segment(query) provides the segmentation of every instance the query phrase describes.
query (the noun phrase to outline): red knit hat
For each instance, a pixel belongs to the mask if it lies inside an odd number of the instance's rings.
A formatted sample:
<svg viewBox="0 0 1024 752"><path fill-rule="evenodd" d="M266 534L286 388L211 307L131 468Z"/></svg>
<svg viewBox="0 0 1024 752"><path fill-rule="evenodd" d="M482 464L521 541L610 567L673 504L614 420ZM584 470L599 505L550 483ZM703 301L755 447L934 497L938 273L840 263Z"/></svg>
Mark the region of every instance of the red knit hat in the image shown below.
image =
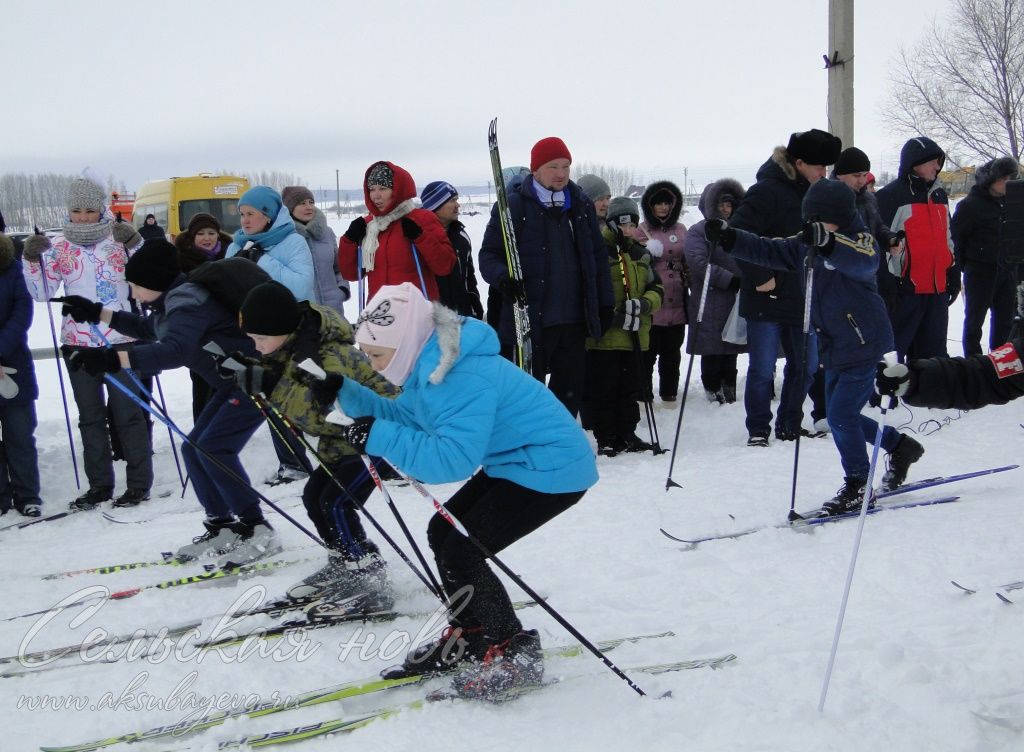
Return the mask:
<svg viewBox="0 0 1024 752"><path fill-rule="evenodd" d="M531 161L530 166L531 172L536 170L543 165L557 159L567 159L571 162L572 158L570 152L564 142L559 137L546 137L537 142L533 147L531 151Z"/></svg>

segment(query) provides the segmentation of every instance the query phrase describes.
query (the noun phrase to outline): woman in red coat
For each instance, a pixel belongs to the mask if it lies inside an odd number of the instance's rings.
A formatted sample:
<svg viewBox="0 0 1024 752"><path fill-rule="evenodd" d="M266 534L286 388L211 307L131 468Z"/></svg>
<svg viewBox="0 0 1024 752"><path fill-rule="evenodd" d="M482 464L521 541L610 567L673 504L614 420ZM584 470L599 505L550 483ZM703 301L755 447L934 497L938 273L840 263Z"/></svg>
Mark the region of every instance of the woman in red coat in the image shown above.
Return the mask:
<svg viewBox="0 0 1024 752"><path fill-rule="evenodd" d="M379 161L367 168L364 180L365 203L370 213L353 221L339 242L338 267L346 280L360 282L360 308L365 299L373 296L381 286L410 282L423 292L428 300L439 300L439 292L435 277L448 275L457 259L445 230L433 212L414 207L413 198L417 195L414 181L407 171L389 162ZM369 288L363 297L362 279L365 275Z"/></svg>

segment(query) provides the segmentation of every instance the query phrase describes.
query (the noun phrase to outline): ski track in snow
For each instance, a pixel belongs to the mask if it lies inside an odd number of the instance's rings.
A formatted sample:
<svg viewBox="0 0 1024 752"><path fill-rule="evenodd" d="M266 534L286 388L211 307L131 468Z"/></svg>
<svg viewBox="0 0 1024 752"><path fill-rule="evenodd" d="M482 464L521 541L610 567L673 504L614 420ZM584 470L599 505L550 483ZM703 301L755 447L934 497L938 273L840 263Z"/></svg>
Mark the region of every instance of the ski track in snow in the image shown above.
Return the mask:
<svg viewBox="0 0 1024 752"><path fill-rule="evenodd" d="M1024 605L1003 605L991 592L994 586L1024 577L1020 469L943 488L965 500L948 506L889 512L868 518L825 712L816 711L857 523L853 521L806 531L771 529L739 539L704 543L692 551L661 536L659 527L681 536L724 532L782 521L789 507L793 444L775 442L767 449L746 449L743 405L712 406L705 399L694 367L673 477L683 488L664 491L670 455L626 455L597 459L602 479L577 506L503 553L502 558L592 640L672 630L677 637L623 646L609 655L619 667L737 653L739 660L724 668L635 678L652 697L671 689L671 699L641 699L590 656L548 664L549 675L596 672L592 680L555 686L506 706L436 704L370 725L353 736L311 740L295 747L313 752L346 744L448 752L454 736L473 735L472 747L484 750L554 749L571 750L1020 750L1022 734L979 719L971 712L1019 715L1024 671ZM307 660L254 656L235 663L208 652L201 660L134 661L74 668L0 682L0 719L6 751L74 743L178 721L190 709L159 707L180 684L203 700L234 695L284 696L372 675L396 658L339 659L339 643L360 632L384 637L401 628L415 636L424 619L404 618L390 624L338 626L310 634L306 646L321 645ZM202 515L191 489L182 501L179 490L139 509L168 513L142 525L115 525L90 512L0 535L5 599L0 618L46 607L81 588L101 583L116 590L197 573L198 568L156 567L119 574L44 581L39 576L62 570L156 558L199 535ZM194 585L107 603L73 630L69 624L77 610L57 616L34 636L28 651L79 641L95 626L119 634L224 612L248 587L265 586L272 596L319 565L311 561L240 583ZM911 472L911 479L1020 462L1024 400L969 413L898 408L893 420L940 431L922 438L927 453ZM35 362L42 389L37 436L46 512L58 511L76 495L54 362ZM214 750L217 741L356 713L377 704L419 695L414 689L388 696L328 704L260 719L238 719L196 737L145 749L185 746ZM801 441L798 510L829 499L843 477L831 439ZM406 610L429 610L432 600L393 552L384 549ZM191 423L189 379L181 369L161 377L172 416L186 429ZM390 489L422 547L431 507L410 488ZM277 467L267 428L260 430L243 454L244 465L257 481ZM107 692L116 706L92 710L19 710L18 703L46 696L76 696L95 708ZM154 426L156 487L178 486L165 428ZM539 608L520 613L526 626L539 628L545 645L565 644L572 639ZM14 655L36 619L0 623L0 654ZM655 402L662 446L671 447L678 412ZM302 514L298 484L261 491ZM37 305L30 344L49 347L49 329L43 305ZM289 551L309 541L274 513L269 513ZM398 541L401 532L375 493L368 508ZM962 302L951 308L949 351L958 355ZM488 214L462 217L478 248ZM968 596L948 584L951 577L980 591ZM444 501L457 486L431 488ZM330 218L339 235L351 220ZM120 695L136 680L134 700ZM743 391L745 358L741 357L739 393ZM686 224L699 218L691 207Z"/></svg>

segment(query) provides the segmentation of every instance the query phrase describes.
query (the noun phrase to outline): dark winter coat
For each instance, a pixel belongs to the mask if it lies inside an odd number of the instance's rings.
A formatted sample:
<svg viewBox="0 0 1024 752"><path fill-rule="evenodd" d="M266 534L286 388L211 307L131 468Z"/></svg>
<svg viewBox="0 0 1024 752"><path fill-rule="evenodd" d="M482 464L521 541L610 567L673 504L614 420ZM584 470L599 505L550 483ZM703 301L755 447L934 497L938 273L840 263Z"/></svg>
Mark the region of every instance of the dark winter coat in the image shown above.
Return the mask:
<svg viewBox="0 0 1024 752"><path fill-rule="evenodd" d="M721 179L707 186L702 193L698 206L705 219L691 226L685 237L685 254L690 276L689 313L690 328L686 348L688 354L736 354L746 352L747 347L723 341L721 335L738 293L733 289L733 280L741 277L737 261L718 245L710 255L704 231L707 218L719 218L717 211L720 196L725 192L735 197L734 205L742 200L745 191L737 181L730 179ZM705 279L709 273L710 284L704 305L703 316L698 324L699 307Z"/></svg>
<svg viewBox="0 0 1024 752"><path fill-rule="evenodd" d="M145 223L137 229L141 237L145 240L156 238L162 239L166 239L166 234L163 228L156 224L150 225Z"/></svg>
<svg viewBox="0 0 1024 752"><path fill-rule="evenodd" d="M152 315L146 316L120 311L113 313L111 328L146 342L139 342L130 350L130 363L132 368L144 374L152 374L184 366L200 375L215 389L232 386L231 382L220 377L212 356L201 348L212 340L228 353L238 351L247 355L254 355L256 351L251 339L239 329L236 316L214 298L206 288L180 275L168 290L152 304Z"/></svg>
<svg viewBox="0 0 1024 752"><path fill-rule="evenodd" d="M995 265L1004 263L1004 255L1001 251L1002 228L1004 216L1004 199L990 195L988 188L976 184L957 205L950 223L951 236L953 240L957 265L963 268L965 263Z"/></svg>
<svg viewBox="0 0 1024 752"><path fill-rule="evenodd" d="M457 220L453 220L445 230L455 252L456 262L449 274L437 278L441 303L462 315L479 319L483 319L483 307L478 290L474 264L472 257L472 244L463 224Z"/></svg>
<svg viewBox="0 0 1024 752"><path fill-rule="evenodd" d="M653 322L655 326L679 326L688 323L687 299L690 275L684 251L684 245L687 229L679 220L683 205L683 197L679 188L671 181L659 181L649 185L643 194L640 205L644 220L640 225L639 242L647 244L651 239L663 247L660 253L651 252L654 269L661 281L664 291L664 297L661 308L654 314ZM654 196L663 191L670 193L673 198L671 210L664 220L660 220L654 215L651 201Z"/></svg>
<svg viewBox="0 0 1024 752"><path fill-rule="evenodd" d="M304 302L299 304L301 313L300 324L279 349L261 358L262 364L279 376L269 398L270 402L306 434L320 437L317 450L326 463L335 463L345 456L353 456L358 453L343 440L342 426L326 421L324 409L314 401L308 375L298 369L298 363L311 359L329 373L359 382L382 396L393 396L400 391L372 369L367 357L355 347L352 328L333 308Z"/></svg>
<svg viewBox="0 0 1024 752"><path fill-rule="evenodd" d="M218 234L219 246L216 247L216 252L212 257L194 246L194 236L186 232L178 234L173 241L178 253L178 260L181 271L187 275L192 271L208 261L219 260L224 258L226 251L232 241L232 237L221 230Z"/></svg>
<svg viewBox="0 0 1024 752"><path fill-rule="evenodd" d="M1019 337L986 355L979 355L963 358L935 358L910 361L909 367L916 377L916 388L903 399L910 405L947 409L954 408L965 410L974 409L994 404L1003 404L1024 395L1024 337Z"/></svg>
<svg viewBox="0 0 1024 752"><path fill-rule="evenodd" d="M906 232L906 250L899 265L900 295L945 293L946 289L946 272L955 262L949 227L948 196L937 179L930 185L912 171L913 166L932 159L938 159L941 167L945 157L944 153L930 138L918 137L908 141L902 149L898 178L876 192L881 217L894 233ZM892 274L898 259L894 258L886 272Z"/></svg>
<svg viewBox="0 0 1024 752"><path fill-rule="evenodd" d="M30 403L38 397L38 389L31 352L28 346L28 331L32 322L34 305L25 283L21 262L16 259L13 243L6 235L0 235L0 365L17 369L17 373L6 376L13 379L20 389L13 399L0 398L0 405Z"/></svg>
<svg viewBox="0 0 1024 752"><path fill-rule="evenodd" d="M834 248L829 256L816 255L814 262L814 281L811 304L811 320L817 334L820 361L826 370L840 370L876 364L894 346L893 331L883 302L877 293L876 278L878 251L875 241L858 216L852 225L842 228L835 235ZM764 266L794 270L802 268L808 248L797 238L769 239L738 231L732 254Z"/></svg>
<svg viewBox="0 0 1024 752"><path fill-rule="evenodd" d="M729 221L730 226L764 237L780 238L796 234L803 227L802 201L810 183L797 172L785 147L779 146L757 172L757 182L750 187ZM740 315L749 320L775 322L790 325L802 323L804 291L801 275L795 272L784 272L741 261ZM768 292L759 292L755 288L771 279L775 278L776 287Z"/></svg>
<svg viewBox="0 0 1024 752"><path fill-rule="evenodd" d="M612 307L613 299L606 251L593 204L573 181L567 184L568 206L561 208L543 207L534 192L532 175L512 180L508 186L508 200L522 268L535 347L539 347L539 335L543 327L574 322L585 323L590 337L600 338L602 334L599 309ZM493 287L509 276L497 207L495 203L486 229L479 256L480 271L484 279ZM516 342L510 301L504 301L499 326L500 340L506 343Z"/></svg>
<svg viewBox="0 0 1024 752"><path fill-rule="evenodd" d="M360 266L360 246L344 236L339 240L338 265L344 278L351 281L359 281L365 272L367 283L366 299L370 299L381 286L409 282L421 289L421 275L427 299L435 300L439 298L436 276L449 274L455 262L455 255L444 229L434 212L419 208L414 208L403 215L419 225L422 233L415 242L415 255L412 243L405 237L400 217L393 220L385 230L379 233L379 244L375 252L373 270L365 271ZM403 203L416 197L416 187L412 177L405 169L386 161L393 174L393 201L381 211L370 200L367 182L372 165L367 169L363 183L365 204L370 213L363 218L367 222L395 211ZM366 259L361 261L365 268Z"/></svg>

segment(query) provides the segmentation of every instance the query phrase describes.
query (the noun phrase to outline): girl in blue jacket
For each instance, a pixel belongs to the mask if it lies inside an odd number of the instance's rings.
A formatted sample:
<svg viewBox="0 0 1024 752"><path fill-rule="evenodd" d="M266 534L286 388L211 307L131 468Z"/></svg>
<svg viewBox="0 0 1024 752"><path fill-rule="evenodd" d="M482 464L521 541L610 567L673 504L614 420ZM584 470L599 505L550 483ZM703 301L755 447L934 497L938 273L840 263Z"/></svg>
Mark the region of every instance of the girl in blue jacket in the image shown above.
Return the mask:
<svg viewBox="0 0 1024 752"><path fill-rule="evenodd" d="M490 551L497 553L575 504L598 479L594 454L579 424L547 388L501 356L498 338L486 323L462 317L437 303L430 304L413 284L381 287L359 317L356 339L376 370L404 391L395 399L386 399L356 382L345 378L337 400L345 413L356 420L347 430L348 442L360 452L382 456L406 474L428 483L448 483L470 478L444 506ZM416 648L394 674L450 671L469 659L483 662L479 670L455 680L456 689L475 696L540 679L543 671L537 632L523 630L506 591L487 564L481 550L437 514L429 522L427 534L449 602L449 628L439 641Z"/></svg>
<svg viewBox="0 0 1024 752"><path fill-rule="evenodd" d="M822 505L823 516L858 510L863 498L870 464L866 447L875 438L879 424L861 413L873 391L876 365L883 355L893 349L893 334L884 303L877 291L878 247L856 209L856 195L842 182L822 179L812 185L803 199L802 212L806 224L800 236L770 239L728 227L723 220L709 220L704 229L709 242L721 241L723 248L740 258L765 267L790 271L802 269L806 253L814 246L814 281L811 298L811 321L817 333L820 360L825 370L825 391L827 416L846 479L834 498ZM881 482L884 488L894 488L904 482L910 465L922 456L925 449L912 438L888 426L883 430L882 447L889 453L888 469Z"/></svg>

